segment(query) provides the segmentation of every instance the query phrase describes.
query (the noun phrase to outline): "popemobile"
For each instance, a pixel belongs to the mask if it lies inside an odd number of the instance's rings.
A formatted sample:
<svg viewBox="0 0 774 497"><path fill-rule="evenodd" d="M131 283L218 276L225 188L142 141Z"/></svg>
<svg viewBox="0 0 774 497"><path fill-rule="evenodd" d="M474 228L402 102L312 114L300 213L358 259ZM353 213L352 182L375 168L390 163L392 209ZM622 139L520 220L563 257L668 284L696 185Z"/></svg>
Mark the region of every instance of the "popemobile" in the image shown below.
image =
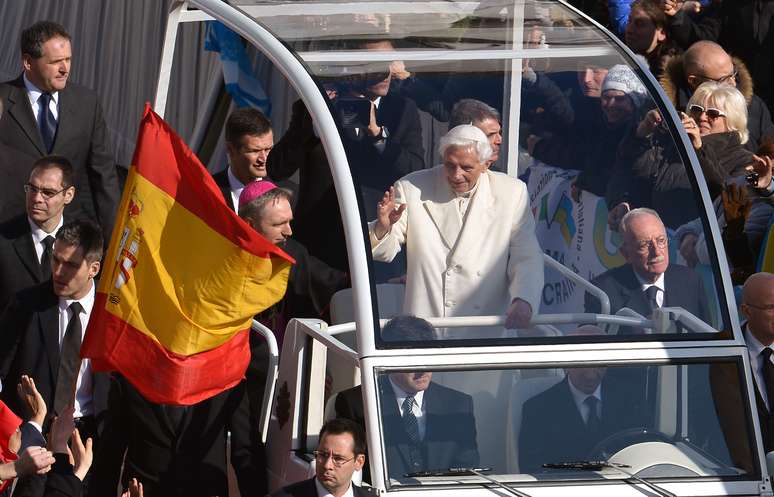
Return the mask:
<svg viewBox="0 0 774 497"><path fill-rule="evenodd" d="M338 291L329 303L330 322L289 316L286 328L267 333L272 356L260 427L268 450L270 491L312 476L319 428L353 402L361 409L368 445L366 469L355 478L380 494L419 496L517 495L662 496L772 495L749 362L719 228L702 172L676 110L642 61L600 25L561 0L192 0L172 2L154 110L163 117L178 32L182 24L216 20L243 37L295 97L286 134L275 128L275 137L293 137L287 158L285 179L270 169L272 179L298 182L293 236L326 263L347 272L352 286ZM418 446L404 447L395 388L401 376L424 380ZM632 164L654 150L681 182L658 192L654 177L640 174ZM387 337L381 330L390 318L415 313L431 322L433 334ZM632 133L655 111L662 119L646 133ZM681 236L688 229L695 238L694 255L681 250ZM628 199L625 210L640 208L619 225L621 199ZM649 199L664 193L668 201L636 202L634 191ZM438 391L446 392L455 402L437 403Z"/></svg>

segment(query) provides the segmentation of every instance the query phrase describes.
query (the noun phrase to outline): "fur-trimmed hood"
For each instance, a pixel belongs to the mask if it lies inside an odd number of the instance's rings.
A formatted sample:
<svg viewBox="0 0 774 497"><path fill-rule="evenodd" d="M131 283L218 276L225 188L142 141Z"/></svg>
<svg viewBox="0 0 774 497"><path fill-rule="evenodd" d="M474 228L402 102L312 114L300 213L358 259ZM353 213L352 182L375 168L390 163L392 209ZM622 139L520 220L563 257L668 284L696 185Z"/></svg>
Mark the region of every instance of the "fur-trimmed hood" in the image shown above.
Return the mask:
<svg viewBox="0 0 774 497"><path fill-rule="evenodd" d="M683 55L676 55L669 57L665 60L663 73L659 80L667 96L677 108L684 107L687 101L683 102L681 96L681 92L684 98L691 94L686 83L686 78L684 70ZM751 74L745 64L739 59L735 57L732 59L738 73L736 79L737 83L737 87L744 97L749 106L753 96L753 82Z"/></svg>

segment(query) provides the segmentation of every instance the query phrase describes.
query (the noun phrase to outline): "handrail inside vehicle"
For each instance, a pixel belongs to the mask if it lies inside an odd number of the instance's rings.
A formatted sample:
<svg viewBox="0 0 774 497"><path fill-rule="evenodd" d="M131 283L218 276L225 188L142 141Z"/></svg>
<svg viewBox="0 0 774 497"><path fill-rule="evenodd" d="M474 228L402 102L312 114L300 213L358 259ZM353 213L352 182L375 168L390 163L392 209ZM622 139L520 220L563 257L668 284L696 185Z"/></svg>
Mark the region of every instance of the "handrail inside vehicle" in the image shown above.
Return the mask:
<svg viewBox="0 0 774 497"><path fill-rule="evenodd" d="M544 253L543 258L544 264L559 272L567 278L578 284L586 289L588 293L594 295L600 302L600 306L601 314L610 314L610 303L609 298L605 292L555 259Z"/></svg>
<svg viewBox="0 0 774 497"><path fill-rule="evenodd" d="M269 351L269 359L268 370L265 382L264 395L262 401L262 405L261 414L259 422L259 428L262 441L265 445L268 431L269 418L268 414L270 410L269 405L273 400L276 382L278 375L279 353L277 341L272 331L254 318L251 325L251 330L259 334L266 340Z"/></svg>
<svg viewBox="0 0 774 497"><path fill-rule="evenodd" d="M661 308L654 311L653 319L633 316L585 313L547 314L535 314L529 323L533 326L546 326L566 324L606 324L647 328L653 329L655 333L670 333L671 323L680 324L683 328L699 333L718 333L716 330L689 312L681 308ZM505 316L460 316L458 317L446 317L424 318L435 327L455 328L462 327L492 327L505 326ZM356 322L349 322L328 327L325 332L320 332L321 336L326 336L350 350L352 350L331 337L337 334L354 331L356 327ZM380 319L380 326L386 324L389 319Z"/></svg>

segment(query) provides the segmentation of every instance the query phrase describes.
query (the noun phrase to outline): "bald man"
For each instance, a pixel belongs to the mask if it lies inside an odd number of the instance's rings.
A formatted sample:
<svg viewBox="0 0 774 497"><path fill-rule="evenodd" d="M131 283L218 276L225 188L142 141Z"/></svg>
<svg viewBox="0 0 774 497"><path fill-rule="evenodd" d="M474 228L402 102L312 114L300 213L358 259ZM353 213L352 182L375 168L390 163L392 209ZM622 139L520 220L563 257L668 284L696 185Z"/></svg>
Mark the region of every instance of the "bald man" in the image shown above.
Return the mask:
<svg viewBox="0 0 774 497"><path fill-rule="evenodd" d="M753 82L749 71L742 61L731 57L719 44L709 41L698 41L689 47L683 55L668 58L660 82L668 96L677 109L685 108L690 97L700 84L707 81L713 81L735 87L744 95L748 105L748 122L749 140L745 145L750 151L756 151L760 142L763 137L774 133L774 126L768 109L762 99L753 93Z"/></svg>
<svg viewBox="0 0 774 497"><path fill-rule="evenodd" d="M756 390L756 400L765 452L774 451L774 360L771 356L774 342L774 274L761 272L750 276L744 284L742 302L740 309L746 320L742 325L744 337L750 358Z"/></svg>

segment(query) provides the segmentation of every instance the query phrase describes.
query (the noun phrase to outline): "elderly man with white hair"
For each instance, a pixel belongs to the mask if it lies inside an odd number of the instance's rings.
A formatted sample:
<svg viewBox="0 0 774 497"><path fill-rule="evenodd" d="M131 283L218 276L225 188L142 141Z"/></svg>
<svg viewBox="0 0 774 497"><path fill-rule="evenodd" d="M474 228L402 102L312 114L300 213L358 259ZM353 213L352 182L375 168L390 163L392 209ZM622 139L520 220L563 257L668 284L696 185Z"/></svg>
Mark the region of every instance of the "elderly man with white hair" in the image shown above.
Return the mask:
<svg viewBox="0 0 774 497"><path fill-rule="evenodd" d="M506 314L506 328L523 328L528 326L533 313L538 311L543 283L543 266L541 252L535 234L535 222L530 210L527 187L520 180L486 169L492 150L485 133L473 125L460 125L452 129L441 139L439 148L442 164L430 169L414 172L400 179L384 195L377 207L377 219L368 225L374 260L389 262L406 245L408 265L404 306L404 312L422 317L444 317Z"/></svg>

